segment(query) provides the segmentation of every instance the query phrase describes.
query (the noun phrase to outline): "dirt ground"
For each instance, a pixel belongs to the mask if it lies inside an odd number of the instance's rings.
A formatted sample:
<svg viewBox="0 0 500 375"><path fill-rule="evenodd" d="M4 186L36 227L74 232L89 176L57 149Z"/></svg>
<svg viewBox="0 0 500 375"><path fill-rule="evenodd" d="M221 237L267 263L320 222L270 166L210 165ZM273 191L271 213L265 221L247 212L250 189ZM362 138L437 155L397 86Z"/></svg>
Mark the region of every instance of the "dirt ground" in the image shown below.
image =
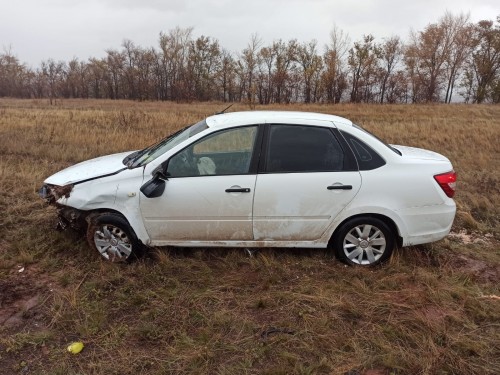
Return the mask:
<svg viewBox="0 0 500 375"><path fill-rule="evenodd" d="M67 356L66 347L72 340L78 340L77 336L56 340L57 344L46 345L43 339L50 335L53 317L48 313L45 303L53 297L54 291L61 288L56 280L42 271L35 265L29 265L15 264L9 271L9 277L0 280L0 327L4 335L11 336L20 335L24 332L29 332L30 337L39 335L42 339L41 343L35 343L36 352L25 348L11 355L6 351L0 350L0 358L3 368L17 369L19 374L26 374L37 373L36 370L44 367L43 363L50 363L54 357L63 355ZM454 257L447 258L447 267L451 267L456 273L480 283L496 283L500 278L500 266L491 264L468 255L461 254ZM441 327L445 324L447 319L461 319L458 315L446 309L435 306L426 306L417 310L415 314L421 316L429 326ZM492 249L498 249L499 244L490 236L486 236L476 233L468 234L464 231L457 233L450 233L450 240L461 244L480 243ZM354 369L344 372L344 375L392 375L405 373L383 367L362 370ZM294 330L284 331L273 327L260 333L260 341L274 340L281 335L294 334ZM495 303L500 303L500 296L493 294L480 296L480 298L488 299ZM249 283L254 276L250 273L246 278ZM429 262L422 253L422 263ZM256 312L265 317L264 310ZM30 366L36 364L34 373ZM0 375L4 373L0 368ZM253 280L257 284L259 280Z"/></svg>

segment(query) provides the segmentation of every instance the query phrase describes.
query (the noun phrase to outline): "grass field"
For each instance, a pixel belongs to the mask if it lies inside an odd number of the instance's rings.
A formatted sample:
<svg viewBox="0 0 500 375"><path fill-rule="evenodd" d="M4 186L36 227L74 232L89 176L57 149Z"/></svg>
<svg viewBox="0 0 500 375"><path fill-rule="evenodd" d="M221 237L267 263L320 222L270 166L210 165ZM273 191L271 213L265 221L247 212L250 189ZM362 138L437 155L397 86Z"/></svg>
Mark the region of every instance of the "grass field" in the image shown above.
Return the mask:
<svg viewBox="0 0 500 375"><path fill-rule="evenodd" d="M409 374L500 374L500 106L450 105L313 105L271 106L264 109L303 110L337 114L351 119L390 142L431 149L449 157L458 173L457 215L452 233L446 239L430 245L398 249L386 265L369 269L347 267L322 250L261 249L251 258L240 249L155 249L145 258L130 265L105 264L75 232L55 232L55 209L44 204L35 193L46 177L71 164L100 155L141 148L186 125L224 108L224 103L190 104L68 100L49 106L47 101L0 99L0 374L341 374L358 375ZM66 345L80 339L86 346L78 356L66 352ZM245 105L236 105L230 110L246 110Z"/></svg>

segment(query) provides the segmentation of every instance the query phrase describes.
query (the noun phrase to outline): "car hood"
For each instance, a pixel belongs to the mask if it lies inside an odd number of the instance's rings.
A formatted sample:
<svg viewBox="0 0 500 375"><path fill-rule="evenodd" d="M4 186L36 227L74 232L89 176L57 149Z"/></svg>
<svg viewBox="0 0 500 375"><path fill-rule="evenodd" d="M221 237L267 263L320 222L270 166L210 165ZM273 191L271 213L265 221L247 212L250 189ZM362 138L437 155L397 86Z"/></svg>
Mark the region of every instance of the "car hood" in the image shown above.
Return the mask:
<svg viewBox="0 0 500 375"><path fill-rule="evenodd" d="M395 145L390 145L395 148L401 152L403 157L407 158L425 160L449 161L446 157L438 153L428 150L424 149L405 146Z"/></svg>
<svg viewBox="0 0 500 375"><path fill-rule="evenodd" d="M116 173L126 168L122 161L125 157L132 152L124 152L100 157L82 162L69 167L60 171L46 179L44 183L60 186L77 183L83 181L97 178Z"/></svg>

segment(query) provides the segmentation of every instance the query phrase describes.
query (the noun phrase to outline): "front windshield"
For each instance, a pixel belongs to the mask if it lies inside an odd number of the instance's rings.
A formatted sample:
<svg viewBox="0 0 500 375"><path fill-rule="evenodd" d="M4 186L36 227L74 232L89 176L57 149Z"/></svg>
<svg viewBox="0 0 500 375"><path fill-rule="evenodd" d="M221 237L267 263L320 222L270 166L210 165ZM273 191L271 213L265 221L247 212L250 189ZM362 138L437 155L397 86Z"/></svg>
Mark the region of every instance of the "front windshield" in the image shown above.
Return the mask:
<svg viewBox="0 0 500 375"><path fill-rule="evenodd" d="M165 138L159 142L138 152L136 156L126 164L131 168L134 168L142 166L154 160L182 142L208 128L205 119L193 125L183 129Z"/></svg>

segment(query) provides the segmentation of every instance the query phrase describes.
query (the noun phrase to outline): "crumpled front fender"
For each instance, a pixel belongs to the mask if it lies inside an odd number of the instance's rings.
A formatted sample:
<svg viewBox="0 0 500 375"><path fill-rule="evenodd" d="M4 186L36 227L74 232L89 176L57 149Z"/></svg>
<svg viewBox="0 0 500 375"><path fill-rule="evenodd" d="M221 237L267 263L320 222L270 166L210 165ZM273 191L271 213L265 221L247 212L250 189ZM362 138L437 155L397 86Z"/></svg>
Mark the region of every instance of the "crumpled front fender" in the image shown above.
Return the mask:
<svg viewBox="0 0 500 375"><path fill-rule="evenodd" d="M78 184L62 186L44 185L38 194L48 202L52 203L59 207L70 207L84 213L90 214L94 212L114 211L123 215L127 220L139 240L146 245L150 243L149 237L145 229L142 219L139 204L139 189L143 180L142 168L137 169L125 171L117 175L109 176Z"/></svg>

